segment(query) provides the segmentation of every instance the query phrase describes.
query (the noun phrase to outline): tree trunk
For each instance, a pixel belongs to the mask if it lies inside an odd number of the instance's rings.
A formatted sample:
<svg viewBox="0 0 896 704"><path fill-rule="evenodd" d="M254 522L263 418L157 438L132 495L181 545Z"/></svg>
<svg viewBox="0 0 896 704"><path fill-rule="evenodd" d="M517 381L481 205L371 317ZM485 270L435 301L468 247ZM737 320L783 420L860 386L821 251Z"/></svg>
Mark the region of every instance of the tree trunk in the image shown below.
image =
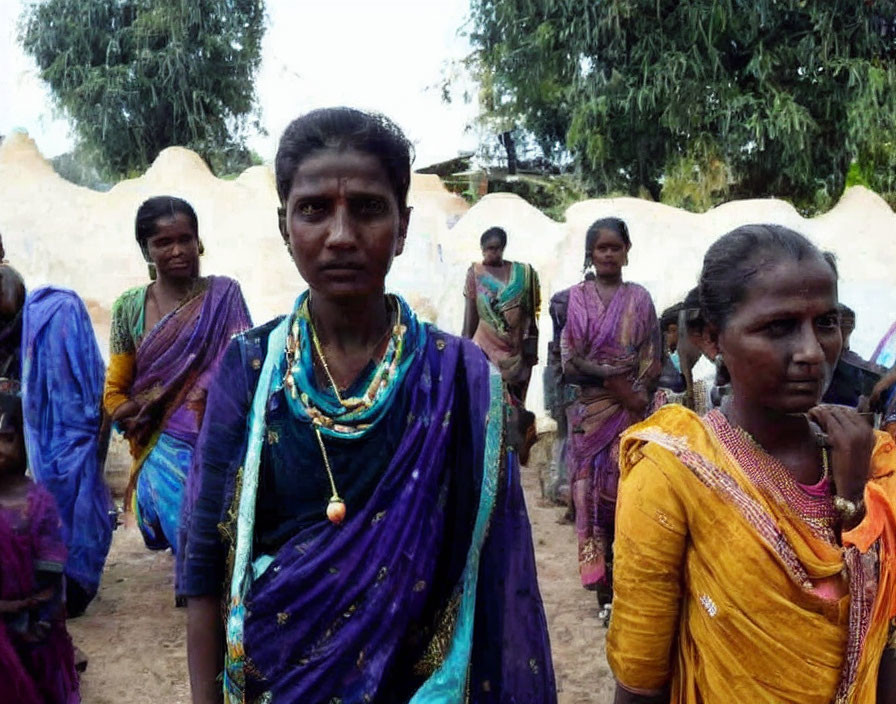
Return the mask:
<svg viewBox="0 0 896 704"><path fill-rule="evenodd" d="M517 158L515 141L511 131L505 131L499 135L499 140L506 152L507 158L507 167L508 175L515 175L517 172L517 167L518 163Z"/></svg>

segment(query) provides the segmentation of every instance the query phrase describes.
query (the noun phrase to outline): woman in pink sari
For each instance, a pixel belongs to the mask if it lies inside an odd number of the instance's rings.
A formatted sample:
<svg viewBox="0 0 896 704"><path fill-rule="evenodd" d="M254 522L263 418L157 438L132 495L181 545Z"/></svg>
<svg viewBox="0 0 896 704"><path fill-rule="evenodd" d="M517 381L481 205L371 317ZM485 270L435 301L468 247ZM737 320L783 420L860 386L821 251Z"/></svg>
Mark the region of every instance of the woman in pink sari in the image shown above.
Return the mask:
<svg viewBox="0 0 896 704"><path fill-rule="evenodd" d="M617 485L619 476L618 461L619 436L627 427L645 418L653 388L661 370L659 327L651 295L639 284L622 281L622 268L626 265L631 243L625 223L615 217L595 221L586 233L585 268L594 267L597 279L584 281L570 290L567 318L561 340L561 353L565 380L576 387L576 399L567 409L569 433L567 456L573 500L575 505L580 574L584 588L597 591L600 604L607 604L611 594L611 556Z"/></svg>

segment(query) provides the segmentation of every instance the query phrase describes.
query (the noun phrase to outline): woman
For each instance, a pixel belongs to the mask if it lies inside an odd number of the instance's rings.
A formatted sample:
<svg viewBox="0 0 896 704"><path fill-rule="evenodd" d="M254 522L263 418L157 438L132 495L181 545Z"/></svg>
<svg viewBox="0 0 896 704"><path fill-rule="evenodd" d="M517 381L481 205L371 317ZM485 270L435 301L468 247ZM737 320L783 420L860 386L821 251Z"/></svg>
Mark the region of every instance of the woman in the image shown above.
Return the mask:
<svg viewBox="0 0 896 704"><path fill-rule="evenodd" d="M32 476L53 494L60 514L63 538L67 549L66 576L66 610L69 618L81 615L98 591L117 516L110 492L104 481L103 468L111 432L102 411L105 366L85 304L74 291L53 286L45 286L29 292L23 315L22 348L22 397L26 443Z"/></svg>
<svg viewBox="0 0 896 704"><path fill-rule="evenodd" d="M525 410L525 401L533 367L538 361L538 317L540 310L540 286L537 274L530 264L503 260L503 254L507 241L507 234L501 227L491 227L479 238L484 261L480 264L474 263L468 269L464 291L466 301L463 336L474 341L498 368L506 384L513 407L511 411L509 444L521 452L525 464L529 448L535 439L534 415Z"/></svg>
<svg viewBox="0 0 896 704"><path fill-rule="evenodd" d="M227 629L223 687L225 701L332 702L555 702L554 685L545 621L536 579L530 530L519 483L518 465L503 450L502 382L477 347L420 322L401 297L384 293L384 280L393 260L403 249L409 218L410 144L388 119L345 108L318 110L295 120L282 135L275 163L287 247L307 287L288 315L234 338L211 394L200 446L201 487L187 544L188 650L194 703L221 701L222 640ZM228 602L225 629L220 616L222 588ZM222 544L217 524L223 521L228 539Z"/></svg>
<svg viewBox="0 0 896 704"><path fill-rule="evenodd" d="M750 225L732 231L712 245L705 256L699 289L707 349L729 376L732 390L721 409L711 411L702 419L681 406L668 406L627 433L622 443L613 618L608 637L608 658L618 682L617 703L782 702L797 704L896 702L896 661L892 652L896 594L896 450L889 436L875 432L852 408L819 405L841 351L835 263L799 234L775 225Z"/></svg>
<svg viewBox="0 0 896 704"><path fill-rule="evenodd" d="M656 380L661 372L659 328L653 302L647 290L635 283L622 281L622 269L627 264L631 241L625 223L613 217L594 222L587 232L585 247L585 270L594 267L596 278L592 281L586 280L571 289L561 344L564 378L577 386L576 398L567 409L569 436L567 455L576 519L580 576L584 588L597 591L600 604L607 604L612 592L610 567L618 474L618 446L620 434L633 423L645 417Z"/></svg>
<svg viewBox="0 0 896 704"><path fill-rule="evenodd" d="M185 201L168 195L149 199L139 207L136 218L136 239L149 266L151 283L124 292L113 305L109 364L104 394L104 408L129 440L134 460L124 506L133 506L146 546L154 550L170 548L177 553L179 527L185 486L204 411L207 392L212 375L231 336L251 326L249 314L238 284L227 277L200 277L199 260L202 250L195 210ZM183 522L187 521L192 500L188 500Z"/></svg>

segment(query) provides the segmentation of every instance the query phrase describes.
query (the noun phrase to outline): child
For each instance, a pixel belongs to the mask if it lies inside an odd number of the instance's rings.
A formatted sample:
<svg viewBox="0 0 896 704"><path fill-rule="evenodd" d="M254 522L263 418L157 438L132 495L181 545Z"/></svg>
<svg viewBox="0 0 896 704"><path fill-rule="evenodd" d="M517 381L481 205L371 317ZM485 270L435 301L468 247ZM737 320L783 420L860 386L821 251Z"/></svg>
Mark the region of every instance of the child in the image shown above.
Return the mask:
<svg viewBox="0 0 896 704"><path fill-rule="evenodd" d="M72 644L65 628L63 569L66 553L60 530L60 521L53 498L43 487L32 482L25 474L27 465L22 425L22 413L17 382L0 378L0 690L3 700L23 704L76 704L80 701Z"/></svg>

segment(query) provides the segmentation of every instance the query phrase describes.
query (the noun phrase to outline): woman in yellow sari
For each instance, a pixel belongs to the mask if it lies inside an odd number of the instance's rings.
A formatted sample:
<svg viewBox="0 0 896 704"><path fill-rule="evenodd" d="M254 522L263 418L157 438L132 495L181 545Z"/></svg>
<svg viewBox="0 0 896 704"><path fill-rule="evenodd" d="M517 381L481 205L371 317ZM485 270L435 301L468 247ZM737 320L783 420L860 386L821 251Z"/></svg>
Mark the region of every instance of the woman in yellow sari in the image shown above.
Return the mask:
<svg viewBox="0 0 896 704"><path fill-rule="evenodd" d="M896 659L893 654L896 607L896 448L891 437L875 432L852 408L818 405L841 351L835 262L800 235L780 226L744 226L722 237L707 252L699 284L706 348L730 376L732 393L721 407L701 419L683 407L669 406L625 433L620 453L621 479L617 512L614 610L608 640L608 659L618 682L616 703L713 703L870 704L896 702Z"/></svg>

